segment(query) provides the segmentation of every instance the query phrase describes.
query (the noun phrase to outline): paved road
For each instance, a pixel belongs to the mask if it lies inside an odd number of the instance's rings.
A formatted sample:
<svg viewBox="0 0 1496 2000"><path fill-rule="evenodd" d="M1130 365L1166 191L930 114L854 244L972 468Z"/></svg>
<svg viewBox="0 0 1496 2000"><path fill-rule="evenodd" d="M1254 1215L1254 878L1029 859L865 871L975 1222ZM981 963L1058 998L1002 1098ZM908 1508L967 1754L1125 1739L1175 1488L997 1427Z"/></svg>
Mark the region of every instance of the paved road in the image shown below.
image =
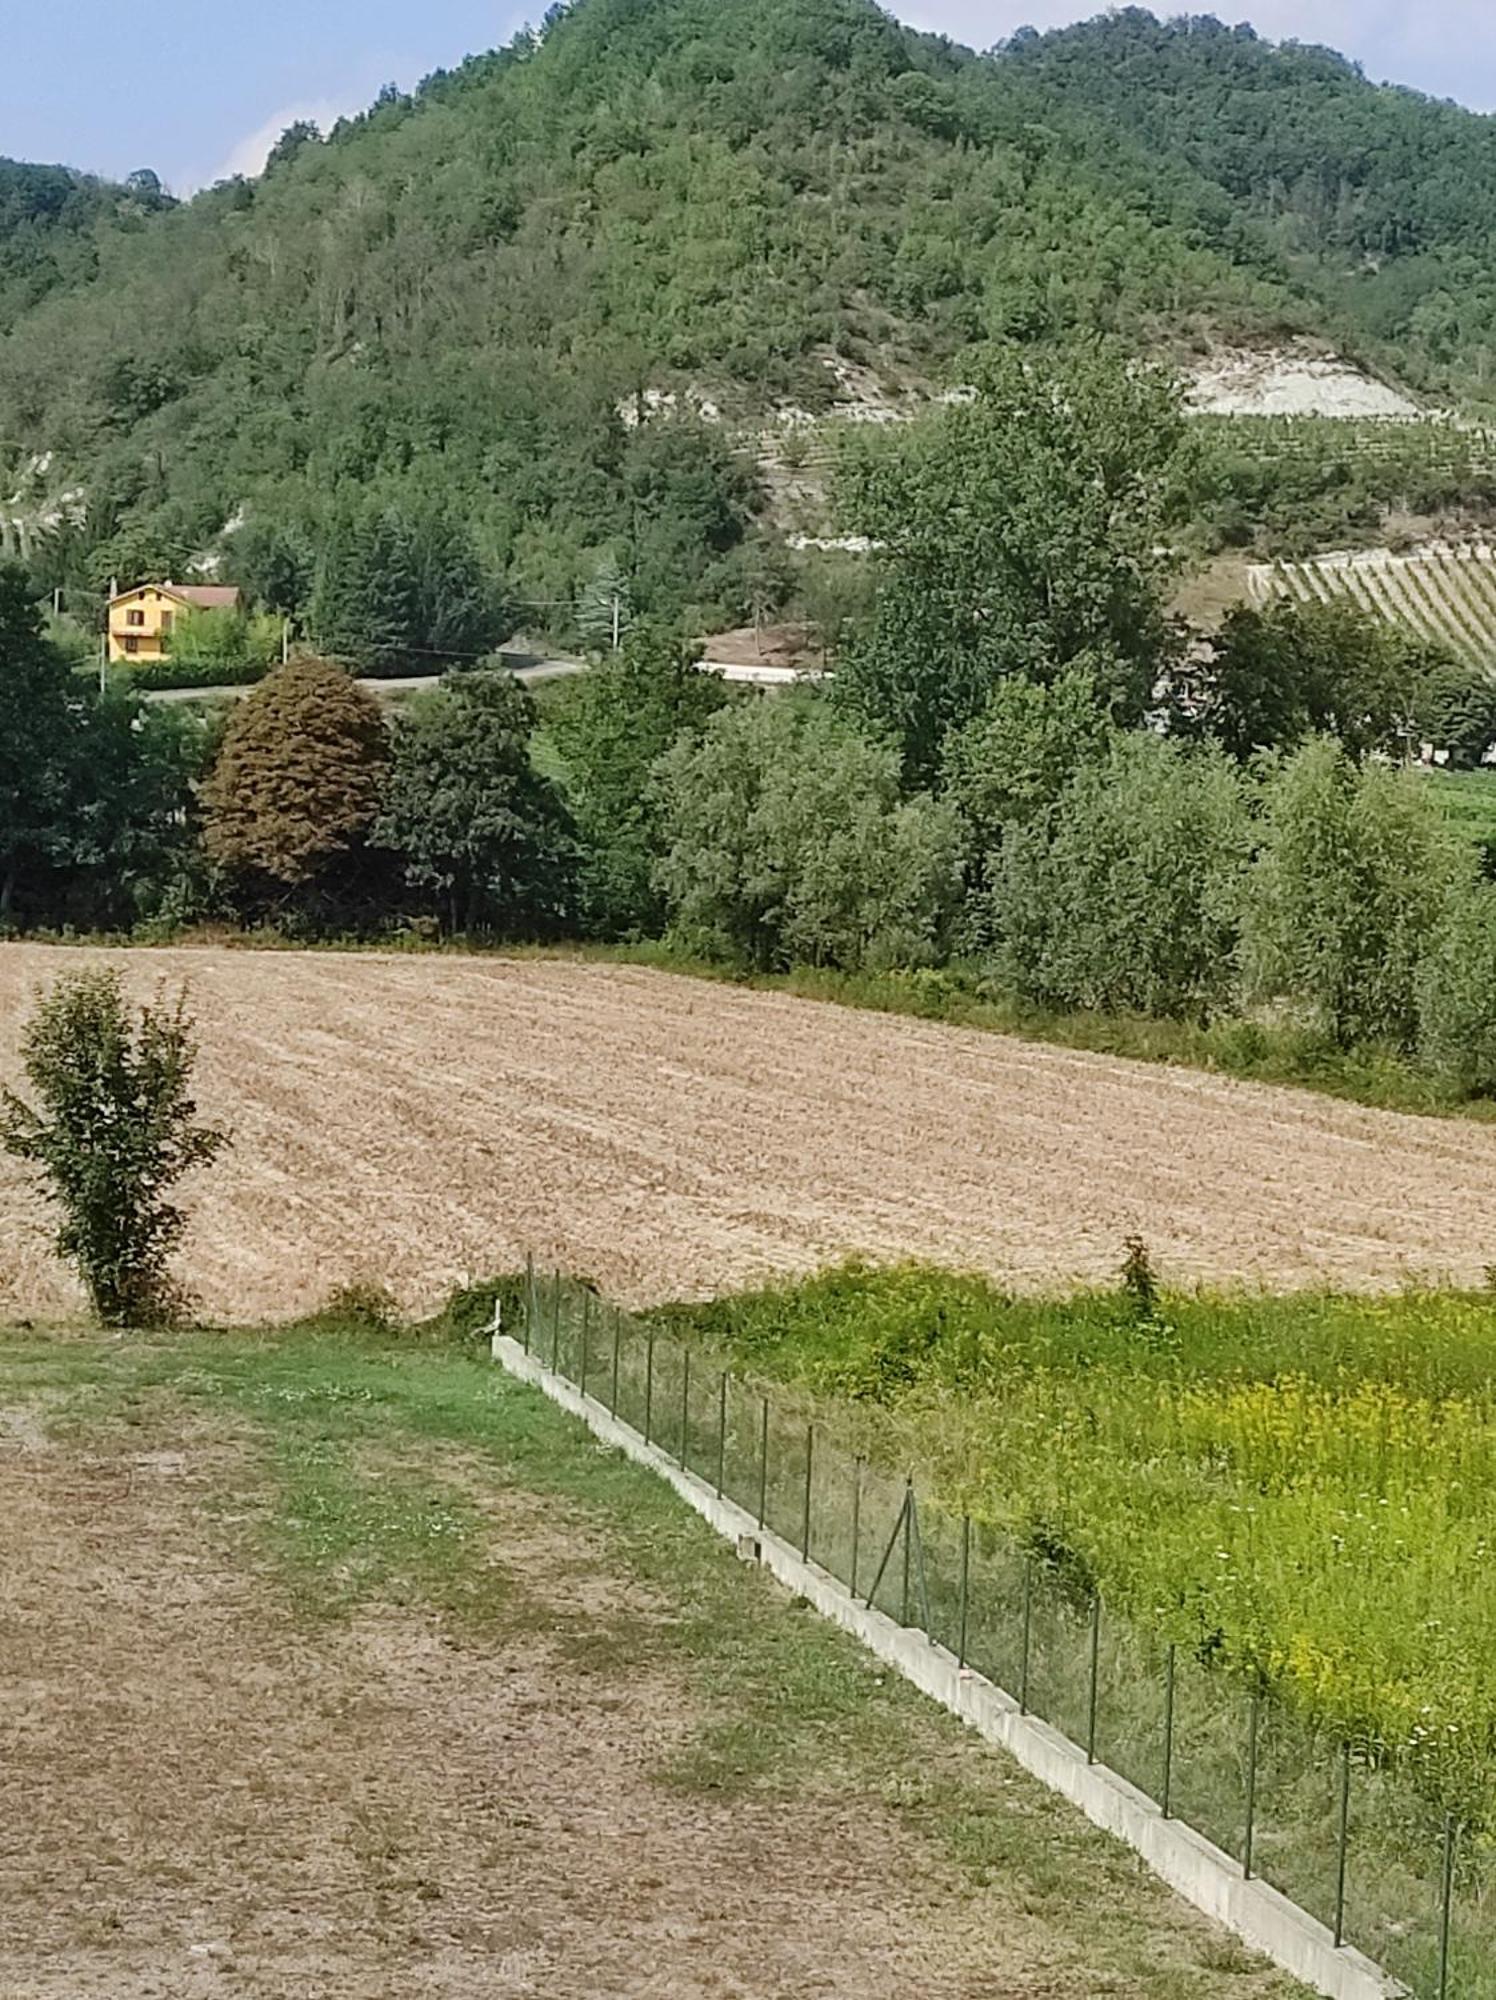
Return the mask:
<svg viewBox="0 0 1496 2000"><path fill-rule="evenodd" d="M511 669L515 678L527 685L535 685L579 675L589 670L586 662L562 657L529 662ZM224 698L236 699L250 691L246 686L195 688L146 691L144 699L151 702L174 703ZM379 697L419 691L438 685L443 675L425 675L396 678L364 678L358 683Z"/></svg>

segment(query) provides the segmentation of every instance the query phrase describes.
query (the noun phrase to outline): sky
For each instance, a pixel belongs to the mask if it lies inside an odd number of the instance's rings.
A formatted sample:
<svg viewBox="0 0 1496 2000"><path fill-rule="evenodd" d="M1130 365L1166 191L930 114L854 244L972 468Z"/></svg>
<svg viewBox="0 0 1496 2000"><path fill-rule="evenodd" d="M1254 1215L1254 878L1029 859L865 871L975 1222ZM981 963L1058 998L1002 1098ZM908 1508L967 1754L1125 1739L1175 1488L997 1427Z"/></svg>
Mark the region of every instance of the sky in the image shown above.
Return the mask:
<svg viewBox="0 0 1496 2000"><path fill-rule="evenodd" d="M0 0L0 156L64 162L118 177L149 165L178 193L236 172L257 172L278 133L299 117L330 125L340 114L364 108L387 81L408 87L433 70L504 42L545 7L492 0L265 0L229 9L187 0ZM1490 0L1216 0L1223 19L1248 18L1264 35L1327 43L1360 60L1373 77L1400 82L1486 110L1496 109L1496 37L1489 32ZM985 49L1023 25L1050 28L1098 11L1093 0L894 0L894 11L915 24ZM1157 0L1160 11L1211 11L1211 0Z"/></svg>

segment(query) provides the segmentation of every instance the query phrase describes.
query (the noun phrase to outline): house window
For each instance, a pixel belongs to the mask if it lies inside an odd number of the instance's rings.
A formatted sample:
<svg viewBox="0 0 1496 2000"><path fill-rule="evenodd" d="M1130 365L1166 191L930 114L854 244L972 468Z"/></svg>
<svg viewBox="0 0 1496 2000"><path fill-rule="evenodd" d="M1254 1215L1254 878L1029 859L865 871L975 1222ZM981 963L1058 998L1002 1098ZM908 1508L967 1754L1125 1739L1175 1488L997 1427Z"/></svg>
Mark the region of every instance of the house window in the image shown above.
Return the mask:
<svg viewBox="0 0 1496 2000"><path fill-rule="evenodd" d="M139 641L135 636L127 636L124 641L124 649L127 654L132 655L138 653Z"/></svg>
<svg viewBox="0 0 1496 2000"><path fill-rule="evenodd" d="M136 628L144 627L145 615L143 610L128 610L126 617L126 622L129 627Z"/></svg>

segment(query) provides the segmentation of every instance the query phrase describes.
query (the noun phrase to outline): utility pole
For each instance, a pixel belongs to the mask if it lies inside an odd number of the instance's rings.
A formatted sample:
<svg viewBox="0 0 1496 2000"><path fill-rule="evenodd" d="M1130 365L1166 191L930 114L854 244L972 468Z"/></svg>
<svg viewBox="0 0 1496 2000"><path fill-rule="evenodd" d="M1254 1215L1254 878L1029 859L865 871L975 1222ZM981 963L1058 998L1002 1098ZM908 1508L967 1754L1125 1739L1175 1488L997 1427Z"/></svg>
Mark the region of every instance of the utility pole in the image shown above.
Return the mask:
<svg viewBox="0 0 1496 2000"><path fill-rule="evenodd" d="M622 614L621 595L615 591L612 601L612 649L614 653L618 652L621 640L621 628Z"/></svg>
<svg viewBox="0 0 1496 2000"><path fill-rule="evenodd" d="M289 617L283 621L281 653L281 662L284 666L289 660L291 628Z"/></svg>

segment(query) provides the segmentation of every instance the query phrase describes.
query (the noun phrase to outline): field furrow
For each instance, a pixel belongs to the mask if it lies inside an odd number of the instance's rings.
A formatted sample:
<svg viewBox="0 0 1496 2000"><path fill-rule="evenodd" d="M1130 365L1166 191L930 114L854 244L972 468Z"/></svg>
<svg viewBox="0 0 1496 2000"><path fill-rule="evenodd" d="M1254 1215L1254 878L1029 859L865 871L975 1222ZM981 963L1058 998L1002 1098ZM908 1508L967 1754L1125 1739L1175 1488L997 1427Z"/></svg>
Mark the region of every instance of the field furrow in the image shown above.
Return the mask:
<svg viewBox="0 0 1496 2000"><path fill-rule="evenodd" d="M297 1314L353 1280L379 1280L411 1307L434 1303L454 1284L537 1257L594 1277L625 1302L706 1295L863 1256L881 1262L910 1256L982 1272L1024 1291L1111 1277L1130 1233L1142 1233L1169 1276L1180 1282L1394 1288L1410 1276L1478 1282L1492 1255L1496 1130L1467 1122L1412 1119L1318 1097L630 968L565 961L177 950L117 955L135 992L189 980L203 1044L202 1102L234 1135L231 1153L193 1188L181 1269L209 1312L241 1320ZM46 1215L12 1163L0 1164L0 1208L7 1220L0 1313L63 1316L77 1299L49 1246ZM33 986L101 955L14 944L0 949L0 1081L15 1081L19 1027Z"/></svg>

